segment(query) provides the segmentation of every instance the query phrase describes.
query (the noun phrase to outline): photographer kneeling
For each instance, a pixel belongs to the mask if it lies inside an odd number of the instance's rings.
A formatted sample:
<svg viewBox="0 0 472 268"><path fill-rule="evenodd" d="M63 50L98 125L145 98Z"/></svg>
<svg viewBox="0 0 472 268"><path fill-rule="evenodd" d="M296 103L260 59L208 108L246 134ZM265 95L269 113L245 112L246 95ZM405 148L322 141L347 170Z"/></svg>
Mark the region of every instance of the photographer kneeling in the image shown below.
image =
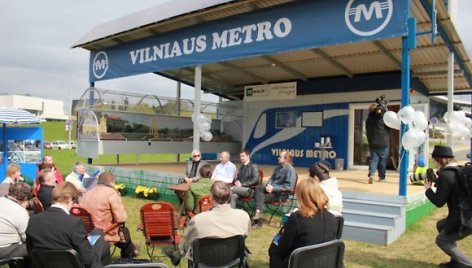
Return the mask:
<svg viewBox="0 0 472 268"><path fill-rule="evenodd" d="M437 229L439 233L436 239L436 243L445 253L451 257L450 261L446 263L441 263L438 267L472 267L472 260L465 255L458 247L456 242L472 234L472 230L460 231L461 224L459 203L461 194L461 188L454 169L444 168L449 165L454 157L451 147L437 145L434 148L432 155L438 170L438 177L436 181L434 177L428 176L428 179L424 186L426 190L425 194L432 203L438 207L441 207L447 203L449 213L446 218L442 219L437 222ZM435 193L430 187L435 180L437 188Z"/></svg>

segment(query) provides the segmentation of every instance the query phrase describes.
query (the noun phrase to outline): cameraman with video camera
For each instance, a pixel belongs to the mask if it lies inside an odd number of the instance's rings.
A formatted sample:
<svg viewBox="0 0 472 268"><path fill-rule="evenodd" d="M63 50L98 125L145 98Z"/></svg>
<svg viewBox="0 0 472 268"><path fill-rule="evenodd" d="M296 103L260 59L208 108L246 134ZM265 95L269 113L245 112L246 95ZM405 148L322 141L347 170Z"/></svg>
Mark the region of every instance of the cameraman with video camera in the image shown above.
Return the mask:
<svg viewBox="0 0 472 268"><path fill-rule="evenodd" d="M369 174L368 172L369 181L368 179L369 184L373 184L373 179L378 169L379 175L379 181L381 182L385 181L386 165L389 154L390 134L390 128L386 126L383 120L383 116L387 110L387 101L384 94L381 97L376 99L376 104L372 104L369 108L370 112L366 121L366 132L369 145L370 153Z"/></svg>
<svg viewBox="0 0 472 268"><path fill-rule="evenodd" d="M456 242L472 234L472 229L461 230L461 218L459 205L461 193L461 186L457 178L455 169L450 168L446 168L452 161L454 157L451 147L446 146L436 145L433 150L432 157L435 161L438 172L438 178L430 168L427 172L427 180L424 185L426 190L425 194L430 201L438 207L442 207L446 203L448 207L448 213L447 217L438 221L436 226L439 233L436 239L436 243L442 251L443 251L452 258L448 263L441 263L438 267L472 267L472 260L465 255L457 246ZM431 188L433 182L437 187L435 193Z"/></svg>

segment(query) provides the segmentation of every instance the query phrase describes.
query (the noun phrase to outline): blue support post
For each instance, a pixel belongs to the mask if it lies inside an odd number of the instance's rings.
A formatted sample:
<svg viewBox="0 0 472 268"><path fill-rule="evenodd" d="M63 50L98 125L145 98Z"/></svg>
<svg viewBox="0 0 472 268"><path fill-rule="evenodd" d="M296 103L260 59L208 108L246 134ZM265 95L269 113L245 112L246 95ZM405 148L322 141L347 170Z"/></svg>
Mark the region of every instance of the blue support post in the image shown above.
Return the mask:
<svg viewBox="0 0 472 268"><path fill-rule="evenodd" d="M410 60L411 62L410 53L410 49L414 48L415 44L414 40L410 40L412 38L416 39L416 29L415 20L410 20L410 1L408 0L407 3L408 10L407 14L408 18L408 35L403 37L402 38L402 62L401 91L401 106L402 108L410 104ZM399 194L401 196L406 196L407 194L408 169L409 163L409 155L408 151L401 146L400 153L400 171ZM400 140L406 132L408 126L402 122L400 130Z"/></svg>

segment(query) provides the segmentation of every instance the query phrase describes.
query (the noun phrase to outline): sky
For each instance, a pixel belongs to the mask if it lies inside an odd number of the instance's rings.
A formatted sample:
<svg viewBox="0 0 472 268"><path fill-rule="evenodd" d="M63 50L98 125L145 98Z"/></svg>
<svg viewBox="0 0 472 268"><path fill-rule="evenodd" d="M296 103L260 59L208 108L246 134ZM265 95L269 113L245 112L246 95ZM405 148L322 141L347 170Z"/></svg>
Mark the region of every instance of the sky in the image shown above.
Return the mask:
<svg viewBox="0 0 472 268"><path fill-rule="evenodd" d="M88 68L89 52L80 48L71 49L72 45L96 25L163 3L168 0L82 0L78 1L66 0L0 0L0 94L28 94L32 96L63 100L68 114L70 100L79 98L88 87ZM176 96L176 82L153 74L147 74L95 83L96 87L120 91L139 92L161 96ZM470 56L472 56L472 31L468 30L472 24L472 0L458 0L456 26ZM193 89L183 85L182 98L193 98ZM202 100L216 101L217 98L209 94L204 94Z"/></svg>

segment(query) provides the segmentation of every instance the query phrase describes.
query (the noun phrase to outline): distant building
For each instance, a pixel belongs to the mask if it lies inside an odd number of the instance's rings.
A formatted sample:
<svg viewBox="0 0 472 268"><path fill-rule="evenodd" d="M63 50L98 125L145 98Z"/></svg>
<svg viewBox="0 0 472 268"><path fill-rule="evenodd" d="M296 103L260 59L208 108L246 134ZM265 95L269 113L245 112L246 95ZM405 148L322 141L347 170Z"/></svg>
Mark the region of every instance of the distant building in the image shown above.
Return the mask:
<svg viewBox="0 0 472 268"><path fill-rule="evenodd" d="M22 95L0 95L0 106L10 107L14 107L26 110L47 120L65 120L69 118L64 111L64 102L61 100L57 100L35 97L28 96Z"/></svg>

